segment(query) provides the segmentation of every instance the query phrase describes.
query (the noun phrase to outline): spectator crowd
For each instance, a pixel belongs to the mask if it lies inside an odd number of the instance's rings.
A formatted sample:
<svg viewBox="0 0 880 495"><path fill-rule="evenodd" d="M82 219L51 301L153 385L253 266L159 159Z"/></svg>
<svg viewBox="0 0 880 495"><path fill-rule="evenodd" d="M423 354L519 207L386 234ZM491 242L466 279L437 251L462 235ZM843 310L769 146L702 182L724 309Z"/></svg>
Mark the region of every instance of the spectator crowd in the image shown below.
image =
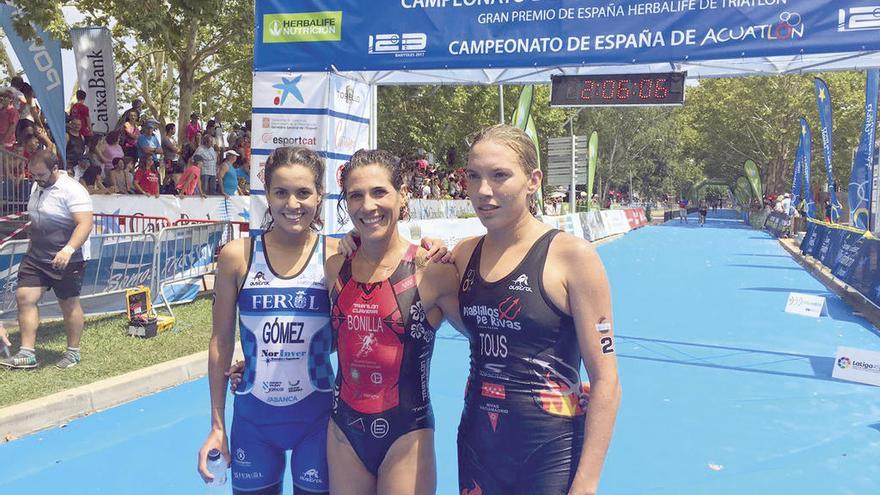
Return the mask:
<svg viewBox="0 0 880 495"><path fill-rule="evenodd" d="M56 148L31 86L19 77L14 77L9 86L0 88L0 141L5 151L21 156L23 160L5 160L0 163L0 178L19 182L32 179L27 163L38 151L45 150L64 158L66 172L93 194L137 194L158 197L161 193L183 196L236 195L249 194L250 156L250 123L227 125L218 111L204 125L197 113L192 113L184 133L184 143L178 143L176 124L172 123L162 124L147 115L140 100L134 100L131 106L120 115L115 129L105 134L93 132L86 101L87 93L79 89L66 117L66 146L63 151Z"/></svg>

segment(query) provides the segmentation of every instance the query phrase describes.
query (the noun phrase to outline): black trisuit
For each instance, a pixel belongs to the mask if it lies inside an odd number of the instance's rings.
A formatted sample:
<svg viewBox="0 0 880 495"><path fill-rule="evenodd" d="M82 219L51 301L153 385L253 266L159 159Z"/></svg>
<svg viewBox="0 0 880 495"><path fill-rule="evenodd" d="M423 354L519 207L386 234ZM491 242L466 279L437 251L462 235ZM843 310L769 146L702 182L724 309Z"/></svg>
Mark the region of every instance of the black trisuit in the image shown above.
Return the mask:
<svg viewBox="0 0 880 495"><path fill-rule="evenodd" d="M480 239L470 259L460 286L459 299L462 316L470 337L470 370L464 408L458 434L459 490L462 495L566 494L576 471L584 436L584 416L585 398L579 376L581 358L573 320L552 303L541 284L549 244L560 231L552 229L540 237L523 260L510 274L495 282L487 282L480 276L480 258L484 239Z"/></svg>

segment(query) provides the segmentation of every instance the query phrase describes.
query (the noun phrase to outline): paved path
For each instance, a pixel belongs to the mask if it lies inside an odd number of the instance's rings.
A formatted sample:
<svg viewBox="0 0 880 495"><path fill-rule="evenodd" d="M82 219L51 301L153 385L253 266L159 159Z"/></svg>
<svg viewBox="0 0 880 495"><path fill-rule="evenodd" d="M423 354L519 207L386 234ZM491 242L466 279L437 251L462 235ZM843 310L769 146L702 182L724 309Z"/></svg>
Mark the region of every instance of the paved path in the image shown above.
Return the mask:
<svg viewBox="0 0 880 495"><path fill-rule="evenodd" d="M711 218L705 227L674 223L638 230L599 248L612 284L623 392L622 407L603 481L601 494L738 495L744 493L861 494L880 493L880 388L836 381L830 377L838 344L880 350L878 331L852 311L793 261L770 236L744 227L740 221ZM196 452L209 427L207 383L202 379L11 443L0 446L0 493L38 493L154 495L203 492L195 470ZM431 389L435 406L440 494L456 494L455 437L467 369L467 343L446 326L439 336L431 376ZM831 316L815 319L783 313L789 291L828 295Z"/></svg>

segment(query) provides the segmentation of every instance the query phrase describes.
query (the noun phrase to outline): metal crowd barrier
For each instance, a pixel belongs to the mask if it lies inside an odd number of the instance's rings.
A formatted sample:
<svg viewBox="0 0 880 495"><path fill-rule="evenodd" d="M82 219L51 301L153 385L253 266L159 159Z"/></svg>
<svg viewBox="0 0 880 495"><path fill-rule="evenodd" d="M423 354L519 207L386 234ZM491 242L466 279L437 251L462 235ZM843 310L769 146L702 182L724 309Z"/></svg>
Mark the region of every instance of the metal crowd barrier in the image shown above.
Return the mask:
<svg viewBox="0 0 880 495"><path fill-rule="evenodd" d="M23 176L27 163L27 159L20 155L0 149L0 216L8 215L23 212L27 209L27 204L32 186L32 182Z"/></svg>
<svg viewBox="0 0 880 495"><path fill-rule="evenodd" d="M159 297L171 313L170 304L176 300L165 292L174 285L200 278L213 273L216 265L216 257L225 239L231 235L232 227L227 221L164 228L157 233L148 232L93 235L89 238L91 258L86 265L80 298L89 313L87 306L94 308L94 313L124 311L124 299L118 296L127 289L141 285L150 287L157 301ZM16 240L0 244L0 316L17 312L15 293L19 265L28 247L28 240ZM41 300L40 306L51 306L57 301L50 291Z"/></svg>
<svg viewBox="0 0 880 495"><path fill-rule="evenodd" d="M223 244L224 244L230 240L239 238L243 235L247 236L249 231L249 222L241 221L226 221L202 219L183 218L174 222L172 226L177 226L197 224L208 224L224 222L229 223L231 227L230 232L231 236L224 237Z"/></svg>
<svg viewBox="0 0 880 495"><path fill-rule="evenodd" d="M172 222L167 217L138 215L128 215L93 213L93 234L133 233L154 232L158 232L165 228L172 226Z"/></svg>
<svg viewBox="0 0 880 495"><path fill-rule="evenodd" d="M171 300L166 291L169 287L201 278L214 272L216 267L216 259L222 246L231 239L232 229L230 222L197 222L197 223L166 228L159 232L156 252L153 265L157 269L153 288L154 300L161 298L163 304L172 316Z"/></svg>

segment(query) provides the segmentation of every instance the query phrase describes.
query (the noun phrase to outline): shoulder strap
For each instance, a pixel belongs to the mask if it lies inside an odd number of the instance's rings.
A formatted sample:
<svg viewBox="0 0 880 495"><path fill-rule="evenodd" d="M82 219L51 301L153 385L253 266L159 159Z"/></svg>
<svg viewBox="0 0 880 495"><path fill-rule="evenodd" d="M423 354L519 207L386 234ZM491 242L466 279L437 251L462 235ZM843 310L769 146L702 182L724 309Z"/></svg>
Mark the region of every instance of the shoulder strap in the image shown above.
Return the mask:
<svg viewBox="0 0 880 495"><path fill-rule="evenodd" d="M477 270L479 269L482 247L484 242L485 236L481 236L478 241L477 244L472 252L466 268L466 270L474 269Z"/></svg>
<svg viewBox="0 0 880 495"><path fill-rule="evenodd" d="M534 267L542 271L544 266L549 249L550 244L557 234L563 231L556 229L551 229L536 240L526 257L524 267L527 269Z"/></svg>

